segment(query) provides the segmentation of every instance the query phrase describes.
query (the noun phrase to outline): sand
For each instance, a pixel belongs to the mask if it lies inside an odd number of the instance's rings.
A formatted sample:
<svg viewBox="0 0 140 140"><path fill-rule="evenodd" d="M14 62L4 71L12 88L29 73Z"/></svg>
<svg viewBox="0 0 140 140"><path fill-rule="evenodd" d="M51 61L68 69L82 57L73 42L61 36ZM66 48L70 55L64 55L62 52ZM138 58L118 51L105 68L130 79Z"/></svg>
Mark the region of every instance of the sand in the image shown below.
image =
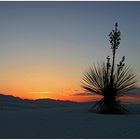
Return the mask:
<svg viewBox="0 0 140 140"><path fill-rule="evenodd" d="M136 138L140 138L140 105L126 105L131 111L131 113L126 115L106 115L88 112L88 108L89 108L91 104L74 104L72 105L62 106L43 108L26 108L18 106L14 107L11 106L7 107L0 108L0 138L31 138L35 139L43 138L48 139L46 138L60 139L58 138L64 139L68 138L72 139L74 138L85 139L92 138L90 139L100 138L104 138L109 139L107 138L120 139L118 138L125 139L129 138L133 139Z"/></svg>

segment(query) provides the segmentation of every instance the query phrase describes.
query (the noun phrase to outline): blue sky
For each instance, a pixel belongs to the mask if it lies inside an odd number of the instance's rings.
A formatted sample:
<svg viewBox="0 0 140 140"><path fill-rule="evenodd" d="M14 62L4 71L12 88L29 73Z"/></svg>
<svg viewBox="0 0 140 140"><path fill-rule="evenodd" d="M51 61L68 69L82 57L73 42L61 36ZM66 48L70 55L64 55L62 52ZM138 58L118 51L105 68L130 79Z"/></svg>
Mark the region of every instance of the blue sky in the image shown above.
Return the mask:
<svg viewBox="0 0 140 140"><path fill-rule="evenodd" d="M44 93L45 87L51 91L55 88L62 93L70 89L74 92L76 89L80 90L80 82L82 74L88 67L90 65L99 61L105 60L106 56L111 55L111 51L109 43L109 39L108 35L114 26L115 22L119 22L119 28L121 31L121 43L116 57L121 58L124 54L126 57L126 64L131 65L138 76L140 80L140 67L139 63L140 57L139 53L140 51L140 2L90 2L70 2L0 2L0 67L1 65L0 74L0 87L3 92L9 92L20 91L23 87L25 91L31 91L35 93L37 89ZM45 84L41 87L37 87L40 82ZM60 79L63 81L51 80L47 79ZM51 87L50 84L59 85L55 87ZM16 88L20 86L20 89Z"/></svg>

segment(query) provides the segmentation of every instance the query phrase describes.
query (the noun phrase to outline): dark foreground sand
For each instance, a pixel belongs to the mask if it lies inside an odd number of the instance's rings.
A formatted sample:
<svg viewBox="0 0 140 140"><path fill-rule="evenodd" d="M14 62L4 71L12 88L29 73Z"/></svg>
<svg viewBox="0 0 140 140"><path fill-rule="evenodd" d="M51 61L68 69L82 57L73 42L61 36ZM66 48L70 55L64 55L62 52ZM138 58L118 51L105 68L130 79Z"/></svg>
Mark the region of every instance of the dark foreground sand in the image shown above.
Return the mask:
<svg viewBox="0 0 140 140"><path fill-rule="evenodd" d="M88 138L115 138L113 139L120 138L129 138L133 139L136 138L140 138L140 105L129 105L129 107L133 112L133 114L125 115L104 115L93 113L87 112L88 106L80 105L79 106L61 107L56 108L40 109L5 109L7 110L1 109L0 112L0 138L47 138L58 138L56 139L62 138L60 139L67 138L81 138L79 139Z"/></svg>

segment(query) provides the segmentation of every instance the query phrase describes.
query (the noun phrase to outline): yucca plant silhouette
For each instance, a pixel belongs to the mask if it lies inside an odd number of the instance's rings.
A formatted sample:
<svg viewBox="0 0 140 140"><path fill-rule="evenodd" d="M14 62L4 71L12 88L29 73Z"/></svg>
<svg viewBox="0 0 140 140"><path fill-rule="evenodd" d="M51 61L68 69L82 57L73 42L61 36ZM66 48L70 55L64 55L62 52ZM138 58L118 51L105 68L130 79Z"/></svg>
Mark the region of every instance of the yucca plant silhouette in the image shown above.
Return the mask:
<svg viewBox="0 0 140 140"><path fill-rule="evenodd" d="M90 67L89 71L85 72L83 76L82 87L87 90L86 91L98 94L102 96L103 96L103 98L95 104L91 110L94 111L96 111L102 113L126 113L127 111L120 103L119 97L122 96L124 96L127 92L128 91L133 89L136 88L136 84L137 80L136 79L136 75L135 75L130 67L125 66L125 56L123 56L121 61L115 67L115 55L120 43L121 38L120 37L121 33L119 29L118 31L118 23L115 23L115 29L111 31L109 35L110 39L110 43L112 51L112 63L110 63L110 58L108 55L107 60L106 64L105 62L100 64L99 62L98 64L91 67Z"/></svg>

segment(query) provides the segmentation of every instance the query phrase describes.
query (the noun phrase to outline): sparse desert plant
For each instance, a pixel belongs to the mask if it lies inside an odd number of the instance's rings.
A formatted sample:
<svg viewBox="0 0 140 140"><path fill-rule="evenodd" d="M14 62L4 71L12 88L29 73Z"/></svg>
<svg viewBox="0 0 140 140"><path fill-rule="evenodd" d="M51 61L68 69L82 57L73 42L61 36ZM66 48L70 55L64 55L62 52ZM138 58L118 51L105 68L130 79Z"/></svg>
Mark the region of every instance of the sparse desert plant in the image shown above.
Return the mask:
<svg viewBox="0 0 140 140"><path fill-rule="evenodd" d="M82 79L82 86L86 91L98 94L102 96L103 98L99 101L92 107L91 111L96 111L100 113L110 113L115 114L126 113L127 111L122 105L119 99L120 96L123 96L127 94L127 91L131 90L135 88L136 88L136 84L137 80L136 81L136 76L130 66L125 66L125 56L123 56L121 62L120 60L119 64L115 65L115 55L120 43L121 38L120 37L121 33L119 29L118 31L118 25L116 22L115 27L115 28L109 35L110 39L110 43L112 51L113 56L112 57L112 63L110 63L110 59L109 55L107 58L107 62L101 63L97 63L99 64L92 66L94 67L90 67L89 71L85 72Z"/></svg>

